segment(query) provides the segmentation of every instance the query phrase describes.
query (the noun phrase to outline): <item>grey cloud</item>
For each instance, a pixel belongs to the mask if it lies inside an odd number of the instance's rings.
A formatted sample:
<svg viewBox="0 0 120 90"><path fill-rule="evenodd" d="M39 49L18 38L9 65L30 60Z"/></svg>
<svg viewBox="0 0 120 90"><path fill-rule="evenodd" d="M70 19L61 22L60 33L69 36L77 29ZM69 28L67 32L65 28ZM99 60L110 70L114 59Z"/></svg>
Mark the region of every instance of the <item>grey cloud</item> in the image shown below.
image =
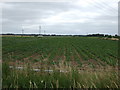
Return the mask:
<svg viewBox="0 0 120 90"><path fill-rule="evenodd" d="M23 3L23 2L21 3L7 3L5 4L11 6L11 8L7 8L3 7L3 13L2 11L3 19L3 25L2 23L3 29L3 33L10 33L8 32L17 33L21 33L21 25L23 24L27 24L32 25L37 24L35 25L41 24L43 30L46 30L46 33L67 34L78 34L97 33L101 33L116 34L117 32L117 12L112 8L108 7L106 8L105 4L102 4L102 3L100 4L96 3L93 5L88 6L90 7L86 7L76 6L75 4L68 2L70 3L62 2L41 2L33 3L35 2L27 3L29 2ZM42 22L42 19L44 19L56 16L62 13L74 11L76 10L82 12L81 14L79 12L76 12L72 14L62 14L66 16L58 17L61 19L62 17L62 20L75 20L88 19L87 21L83 22L73 22L56 23L52 23L52 21L47 22ZM25 29L25 33L38 33L38 32L37 28L28 28L30 29ZM95 13L93 12L100 14L100 15L92 17L89 16L89 15L85 17L84 14L85 12ZM100 7L101 4L103 7L104 8ZM83 14L83 18L81 15L82 13Z"/></svg>

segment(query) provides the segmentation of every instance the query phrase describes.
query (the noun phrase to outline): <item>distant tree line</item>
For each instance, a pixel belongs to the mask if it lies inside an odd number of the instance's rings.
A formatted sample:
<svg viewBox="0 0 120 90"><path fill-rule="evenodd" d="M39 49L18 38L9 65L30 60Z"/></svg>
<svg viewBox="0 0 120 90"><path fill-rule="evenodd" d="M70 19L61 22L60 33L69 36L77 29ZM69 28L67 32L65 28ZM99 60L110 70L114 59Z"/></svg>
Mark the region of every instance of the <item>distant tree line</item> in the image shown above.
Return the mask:
<svg viewBox="0 0 120 90"><path fill-rule="evenodd" d="M114 38L112 37L116 38L119 38L120 36L117 35L117 34L113 36L112 35L104 34L96 34L82 35L64 35L50 34L18 34L8 33L6 34L1 34L4 35L15 35L28 36L35 36L36 37L40 35L45 36L67 36L80 37L101 37Z"/></svg>
<svg viewBox="0 0 120 90"><path fill-rule="evenodd" d="M103 37L114 38L112 37L116 38L120 38L119 37L116 33L114 36L106 34L90 34L86 36L93 37Z"/></svg>

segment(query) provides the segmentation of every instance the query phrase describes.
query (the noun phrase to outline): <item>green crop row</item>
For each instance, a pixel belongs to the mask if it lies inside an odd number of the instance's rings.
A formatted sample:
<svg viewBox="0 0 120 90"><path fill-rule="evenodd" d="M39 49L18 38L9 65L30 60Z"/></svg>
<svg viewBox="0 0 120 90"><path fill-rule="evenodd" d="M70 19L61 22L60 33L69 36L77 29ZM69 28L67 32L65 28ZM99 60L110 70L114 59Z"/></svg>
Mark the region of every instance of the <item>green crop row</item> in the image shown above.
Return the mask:
<svg viewBox="0 0 120 90"><path fill-rule="evenodd" d="M42 56L41 59L48 58L52 63L52 60L56 59L58 55L59 58L57 59L60 59L60 57L64 56L66 57L66 61L71 61L71 56L78 62L79 60L77 59L79 59L75 51L76 50L78 54L82 57L83 60L87 60L91 59L96 60L100 60L107 63L107 64L111 65L115 65L117 64L118 50L118 41L107 40L103 40L98 38L80 37L52 37L54 38L48 37L39 38L35 37L4 37L2 38L3 44L2 50L3 60L10 60L14 61L17 60L21 60L25 58L29 57L35 54L36 53Z"/></svg>

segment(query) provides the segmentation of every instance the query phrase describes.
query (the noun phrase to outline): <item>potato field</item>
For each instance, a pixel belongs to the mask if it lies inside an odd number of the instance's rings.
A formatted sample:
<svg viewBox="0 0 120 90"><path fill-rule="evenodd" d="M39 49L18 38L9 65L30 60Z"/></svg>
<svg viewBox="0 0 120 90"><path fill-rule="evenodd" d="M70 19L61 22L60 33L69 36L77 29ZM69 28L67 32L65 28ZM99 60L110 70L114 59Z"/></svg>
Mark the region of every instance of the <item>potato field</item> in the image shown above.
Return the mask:
<svg viewBox="0 0 120 90"><path fill-rule="evenodd" d="M45 37L18 37L12 36L10 37L2 37L2 58L3 76L2 74L3 80L2 79L3 84L3 88L117 88L120 86L120 82L118 80L118 41L112 40L105 40L99 37L77 37L67 36Z"/></svg>

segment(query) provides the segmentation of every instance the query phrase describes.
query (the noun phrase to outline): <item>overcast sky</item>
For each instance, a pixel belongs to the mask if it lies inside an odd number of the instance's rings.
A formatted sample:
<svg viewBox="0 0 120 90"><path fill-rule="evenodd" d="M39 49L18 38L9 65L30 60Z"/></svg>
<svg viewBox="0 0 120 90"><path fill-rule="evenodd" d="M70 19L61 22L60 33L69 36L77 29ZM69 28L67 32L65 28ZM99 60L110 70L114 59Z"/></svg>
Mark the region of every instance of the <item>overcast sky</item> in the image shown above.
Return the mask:
<svg viewBox="0 0 120 90"><path fill-rule="evenodd" d="M44 30L46 34L86 34L99 33L110 34L115 35L113 34L118 34L118 1L120 0L74 0L74 2L25 2L20 2L12 3L14 2L8 3L0 3L0 6L2 6L2 33L19 33L19 35L22 31L22 27L24 29L24 33L27 34L35 34L39 33L39 25L41 25L42 33L44 33Z"/></svg>

